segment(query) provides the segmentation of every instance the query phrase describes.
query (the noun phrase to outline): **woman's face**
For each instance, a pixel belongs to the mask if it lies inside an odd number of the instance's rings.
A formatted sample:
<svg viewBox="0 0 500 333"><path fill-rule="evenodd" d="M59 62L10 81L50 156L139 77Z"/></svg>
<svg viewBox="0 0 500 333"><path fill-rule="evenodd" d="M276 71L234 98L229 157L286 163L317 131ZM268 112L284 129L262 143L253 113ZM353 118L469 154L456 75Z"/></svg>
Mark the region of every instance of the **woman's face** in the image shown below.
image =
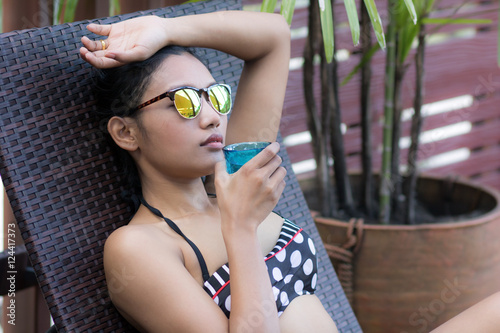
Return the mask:
<svg viewBox="0 0 500 333"><path fill-rule="evenodd" d="M202 107L198 116L193 119L183 119L176 110L173 102L167 97L138 111L141 124L139 139L139 149L136 162L142 171L159 172L163 175L179 178L194 178L213 173L215 163L223 159L222 149L226 132L227 117L217 113L208 102L205 92L202 96ZM157 96L169 90L183 86L190 86L198 88L205 88L216 82L206 67L193 56L186 53L182 55L172 55L166 58L161 65L153 75L150 83L143 96L141 103Z"/></svg>

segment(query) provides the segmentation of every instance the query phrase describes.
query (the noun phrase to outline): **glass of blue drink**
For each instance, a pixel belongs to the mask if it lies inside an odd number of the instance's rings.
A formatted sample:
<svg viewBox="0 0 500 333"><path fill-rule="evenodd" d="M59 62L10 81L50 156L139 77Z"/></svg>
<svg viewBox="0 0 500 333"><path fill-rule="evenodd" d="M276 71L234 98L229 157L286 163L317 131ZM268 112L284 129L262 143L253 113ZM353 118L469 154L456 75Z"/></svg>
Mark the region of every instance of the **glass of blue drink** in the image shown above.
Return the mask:
<svg viewBox="0 0 500 333"><path fill-rule="evenodd" d="M240 143L237 143L226 146L223 149L226 161L227 172L230 174L235 172L239 170L242 166L270 144L270 142L244 142Z"/></svg>

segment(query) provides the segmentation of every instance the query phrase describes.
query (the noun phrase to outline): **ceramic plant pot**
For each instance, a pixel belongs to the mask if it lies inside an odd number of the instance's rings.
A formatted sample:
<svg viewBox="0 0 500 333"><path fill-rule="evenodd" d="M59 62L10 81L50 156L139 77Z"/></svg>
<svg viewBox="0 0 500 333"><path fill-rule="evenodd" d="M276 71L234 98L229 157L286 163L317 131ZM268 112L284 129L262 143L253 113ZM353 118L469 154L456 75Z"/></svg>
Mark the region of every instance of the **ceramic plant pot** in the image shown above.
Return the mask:
<svg viewBox="0 0 500 333"><path fill-rule="evenodd" d="M428 223L413 225L373 225L355 219L348 222L315 216L316 224L338 274L345 285L346 292L351 299L358 320L365 333L380 332L427 332L489 295L500 290L500 195L497 191L462 181L454 183L451 191L449 182L435 178L419 179L418 196L430 211L441 213L446 212L457 216L457 220L451 219L437 223Z"/></svg>

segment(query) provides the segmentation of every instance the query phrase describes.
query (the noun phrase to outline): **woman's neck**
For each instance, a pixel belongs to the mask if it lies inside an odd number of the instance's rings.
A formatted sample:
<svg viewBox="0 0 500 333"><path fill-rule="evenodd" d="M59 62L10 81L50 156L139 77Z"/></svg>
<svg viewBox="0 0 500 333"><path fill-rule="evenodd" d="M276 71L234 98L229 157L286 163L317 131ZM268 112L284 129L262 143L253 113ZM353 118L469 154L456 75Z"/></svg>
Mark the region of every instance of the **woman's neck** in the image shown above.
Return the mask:
<svg viewBox="0 0 500 333"><path fill-rule="evenodd" d="M214 202L208 196L201 178L186 180L174 179L176 180L164 179L161 181L142 178L142 194L146 201L152 206L160 210L166 216L173 219L185 217L192 214L207 213L214 209Z"/></svg>

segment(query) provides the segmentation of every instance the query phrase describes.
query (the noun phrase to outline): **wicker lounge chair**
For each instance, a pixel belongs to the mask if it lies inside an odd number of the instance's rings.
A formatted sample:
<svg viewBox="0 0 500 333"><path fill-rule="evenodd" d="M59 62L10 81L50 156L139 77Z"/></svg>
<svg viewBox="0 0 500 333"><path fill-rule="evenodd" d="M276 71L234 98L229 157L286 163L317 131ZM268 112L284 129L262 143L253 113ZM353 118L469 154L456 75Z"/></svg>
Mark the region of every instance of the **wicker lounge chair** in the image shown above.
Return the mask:
<svg viewBox="0 0 500 333"><path fill-rule="evenodd" d="M114 168L111 154L97 123L92 118L89 111L95 106L90 91L90 66L79 58L78 50L81 36L90 34L85 28L89 21L61 25L6 33L0 36L0 172L32 265L56 326L59 332L131 332L135 331L118 313L110 301L102 265L102 250L106 237L115 229L127 223L132 211L122 202L118 176ZM320 277L318 283L318 295L336 323L341 332L361 332L360 328L335 274L310 215L297 181L291 169L287 154L283 147L281 155L288 170L287 188L279 204L278 212L294 220L314 237L319 251ZM215 0L176 6L95 20L100 23L110 23L140 15L177 16L218 10L241 9L241 4L234 0L226 1ZM235 87L242 67L240 60L212 50L204 50L214 77Z"/></svg>

